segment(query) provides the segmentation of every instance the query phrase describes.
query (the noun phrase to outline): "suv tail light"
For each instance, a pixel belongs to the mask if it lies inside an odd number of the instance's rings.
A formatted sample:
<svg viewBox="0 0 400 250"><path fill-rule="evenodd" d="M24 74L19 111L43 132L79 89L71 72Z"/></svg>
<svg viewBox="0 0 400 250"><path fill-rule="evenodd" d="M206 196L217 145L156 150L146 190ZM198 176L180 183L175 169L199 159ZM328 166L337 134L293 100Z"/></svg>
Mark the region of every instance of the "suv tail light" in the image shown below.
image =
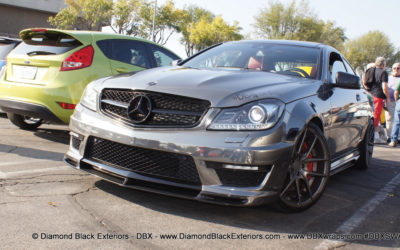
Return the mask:
<svg viewBox="0 0 400 250"><path fill-rule="evenodd" d="M94 52L93 46L89 45L75 52L65 59L62 64L60 71L66 71L79 69L83 68L88 67L92 64Z"/></svg>

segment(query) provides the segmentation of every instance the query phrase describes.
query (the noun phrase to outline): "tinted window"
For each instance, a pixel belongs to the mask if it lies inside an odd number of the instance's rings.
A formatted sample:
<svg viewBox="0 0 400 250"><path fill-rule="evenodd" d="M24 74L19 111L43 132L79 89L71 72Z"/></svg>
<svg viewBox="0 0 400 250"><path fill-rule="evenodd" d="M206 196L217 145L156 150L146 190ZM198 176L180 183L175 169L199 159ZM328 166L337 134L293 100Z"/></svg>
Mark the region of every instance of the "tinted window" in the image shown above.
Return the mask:
<svg viewBox="0 0 400 250"><path fill-rule="evenodd" d="M176 56L166 50L163 49L158 47L152 46L151 45L151 50L154 56L156 63L156 67L164 66L168 66L173 61L178 59L180 58Z"/></svg>
<svg viewBox="0 0 400 250"><path fill-rule="evenodd" d="M142 43L135 41L119 39L113 39L108 41L111 43L111 54L109 58L122 62L138 66L145 68L149 68L150 64L146 51L145 47Z"/></svg>
<svg viewBox="0 0 400 250"><path fill-rule="evenodd" d="M109 40L101 40L96 42L97 45L103 53L105 55L110 58L110 51Z"/></svg>
<svg viewBox="0 0 400 250"><path fill-rule="evenodd" d="M19 54L40 55L62 54L75 48L83 44L71 36L63 33L49 31L44 33L25 32L23 35L23 41L14 51L14 53Z"/></svg>
<svg viewBox="0 0 400 250"><path fill-rule="evenodd" d="M316 72L318 72L320 50L317 48L289 45L254 42L245 42L237 43L226 43L208 50L185 63L185 66L197 68L226 68L244 70L257 70L303 77L312 78L316 78Z"/></svg>
<svg viewBox="0 0 400 250"><path fill-rule="evenodd" d="M330 80L331 83L336 83L336 73L339 72L347 72L346 68L339 54L335 53L331 53L329 61Z"/></svg>

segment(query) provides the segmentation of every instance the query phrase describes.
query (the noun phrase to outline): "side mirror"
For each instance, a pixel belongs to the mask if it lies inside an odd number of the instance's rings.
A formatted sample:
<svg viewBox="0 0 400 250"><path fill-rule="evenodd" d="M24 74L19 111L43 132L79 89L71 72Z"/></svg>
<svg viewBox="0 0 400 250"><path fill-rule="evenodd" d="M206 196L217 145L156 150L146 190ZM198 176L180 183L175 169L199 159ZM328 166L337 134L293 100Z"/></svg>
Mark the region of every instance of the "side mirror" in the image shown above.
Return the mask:
<svg viewBox="0 0 400 250"><path fill-rule="evenodd" d="M336 75L336 84L334 84L334 86L342 88L353 89L360 89L360 78L357 76L344 72L337 72Z"/></svg>
<svg viewBox="0 0 400 250"><path fill-rule="evenodd" d="M182 59L178 59L173 61L170 63L170 66L175 66L179 64L181 61L182 63Z"/></svg>

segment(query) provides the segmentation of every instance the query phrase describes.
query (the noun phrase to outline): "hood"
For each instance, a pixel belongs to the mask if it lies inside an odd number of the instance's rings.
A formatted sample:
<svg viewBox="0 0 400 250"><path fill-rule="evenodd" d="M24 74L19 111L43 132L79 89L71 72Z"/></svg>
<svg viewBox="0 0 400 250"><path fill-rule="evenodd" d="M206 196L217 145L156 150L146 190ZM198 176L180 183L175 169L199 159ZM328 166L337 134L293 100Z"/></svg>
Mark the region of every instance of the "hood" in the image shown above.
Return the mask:
<svg viewBox="0 0 400 250"><path fill-rule="evenodd" d="M182 67L163 67L142 71L142 72L117 75L107 79L102 83L102 88L123 88L159 92L208 100L211 102L212 107L229 107L238 106L252 101L269 98L278 99L286 103L306 96L315 95L319 86L318 81L304 78L258 71L223 69L198 69Z"/></svg>

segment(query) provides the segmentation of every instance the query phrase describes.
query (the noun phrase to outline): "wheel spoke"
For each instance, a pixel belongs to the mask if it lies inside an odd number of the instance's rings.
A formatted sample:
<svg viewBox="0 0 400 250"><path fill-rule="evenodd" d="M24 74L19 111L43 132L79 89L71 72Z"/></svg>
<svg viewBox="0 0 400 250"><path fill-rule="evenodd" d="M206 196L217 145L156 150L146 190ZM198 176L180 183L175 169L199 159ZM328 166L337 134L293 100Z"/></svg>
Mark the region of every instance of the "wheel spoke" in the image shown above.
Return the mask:
<svg viewBox="0 0 400 250"><path fill-rule="evenodd" d="M302 161L305 161L307 159L311 152L314 147L317 140L317 137L315 136L312 143L307 152L304 156L303 155Z"/></svg>
<svg viewBox="0 0 400 250"><path fill-rule="evenodd" d="M301 152L302 146L305 140L307 132L309 132L306 130L308 130L306 126L304 133L300 144L298 149L297 154L300 154Z"/></svg>
<svg viewBox="0 0 400 250"><path fill-rule="evenodd" d="M313 200L313 194L312 194L310 185L307 177L304 173L305 172L301 172L302 178L303 176L303 181L305 182L308 193L311 200Z"/></svg>
<svg viewBox="0 0 400 250"><path fill-rule="evenodd" d="M280 197L281 197L285 194L296 179L297 178L294 178L290 180L290 181L283 191L281 192Z"/></svg>
<svg viewBox="0 0 400 250"><path fill-rule="evenodd" d="M311 172L312 171L303 170L305 174L306 173L308 175L316 177L328 177L328 175L319 173Z"/></svg>
<svg viewBox="0 0 400 250"><path fill-rule="evenodd" d="M301 196L300 191L299 180L297 177L295 180L296 185L296 189L298 198L298 203L302 202L301 201Z"/></svg>

